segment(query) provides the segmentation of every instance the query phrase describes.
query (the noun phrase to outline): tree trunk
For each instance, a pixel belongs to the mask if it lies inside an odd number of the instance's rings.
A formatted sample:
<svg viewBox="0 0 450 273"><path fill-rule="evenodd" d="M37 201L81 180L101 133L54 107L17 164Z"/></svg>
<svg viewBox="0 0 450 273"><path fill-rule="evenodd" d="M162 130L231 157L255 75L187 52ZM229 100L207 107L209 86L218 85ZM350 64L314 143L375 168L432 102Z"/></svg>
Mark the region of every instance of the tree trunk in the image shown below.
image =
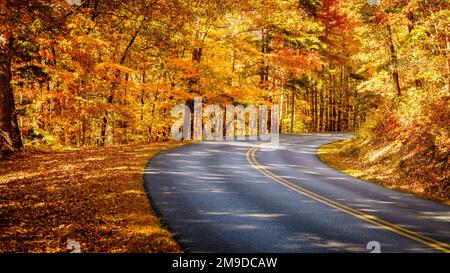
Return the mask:
<svg viewBox="0 0 450 273"><path fill-rule="evenodd" d="M331 130L332 132L336 132L336 79L335 75L332 76L333 84L333 91L331 94Z"/></svg>
<svg viewBox="0 0 450 273"><path fill-rule="evenodd" d="M290 133L292 134L294 129L295 115L295 95L294 91L292 91L291 104L291 116Z"/></svg>
<svg viewBox="0 0 450 273"><path fill-rule="evenodd" d="M392 76L396 92L397 92L397 96L400 97L402 93L401 90L399 79L398 64L398 59L392 35L392 30L390 25L387 26L388 34L389 45L390 49L392 66L393 66Z"/></svg>
<svg viewBox="0 0 450 273"><path fill-rule="evenodd" d="M0 152L10 152L22 148L23 146L18 125L13 92L11 85L11 77L12 79L11 66L12 60L10 48L12 43L12 39L8 39L4 36L0 34L0 111Z"/></svg>
<svg viewBox="0 0 450 273"><path fill-rule="evenodd" d="M320 90L320 97L319 107L320 105L319 114L319 132L323 132L324 130L324 122L323 124L324 118L324 96L325 88L324 84L322 84L322 88Z"/></svg>
<svg viewBox="0 0 450 273"><path fill-rule="evenodd" d="M331 73L328 82L328 96L327 115L327 131L332 131L332 93L333 92L332 87L332 76Z"/></svg>
<svg viewBox="0 0 450 273"><path fill-rule="evenodd" d="M324 80L324 106L323 104L324 110L324 131L329 131L329 89L330 91L329 84L328 80L325 75Z"/></svg>
<svg viewBox="0 0 450 273"><path fill-rule="evenodd" d="M342 97L344 86L344 68L345 67L341 66L340 84L340 88L338 89L339 93L338 110L338 115L337 120L338 118L337 125L337 131L341 132L342 130L342 109L343 101Z"/></svg>
<svg viewBox="0 0 450 273"><path fill-rule="evenodd" d="M314 83L314 132L318 132L318 98L318 92L317 83Z"/></svg>

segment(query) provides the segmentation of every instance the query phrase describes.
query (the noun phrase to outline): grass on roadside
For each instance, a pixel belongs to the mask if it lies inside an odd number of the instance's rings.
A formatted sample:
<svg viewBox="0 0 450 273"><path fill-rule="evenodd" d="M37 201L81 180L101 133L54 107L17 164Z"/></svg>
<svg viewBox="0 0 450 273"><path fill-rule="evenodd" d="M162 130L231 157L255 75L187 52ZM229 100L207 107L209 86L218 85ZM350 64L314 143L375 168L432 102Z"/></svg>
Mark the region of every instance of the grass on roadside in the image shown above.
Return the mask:
<svg viewBox="0 0 450 273"><path fill-rule="evenodd" d="M81 243L81 252L180 252L180 248L173 239L171 233L164 228L151 209L143 188L143 171L149 159L161 150L173 147L180 144L154 144L150 145L125 145L101 149L66 151L47 151L27 149L5 160L0 160L0 252L66 252L67 242L74 241Z"/></svg>
<svg viewBox="0 0 450 273"><path fill-rule="evenodd" d="M421 181L409 178L407 179L403 177L398 170L398 165L395 160L372 162L355 153L355 148L358 144L356 138L332 143L323 146L318 150L318 155L321 160L332 167L349 175L358 178L381 185L390 189L419 196L423 198L433 200L445 204L450 205L450 200L431 194L424 190L425 186Z"/></svg>

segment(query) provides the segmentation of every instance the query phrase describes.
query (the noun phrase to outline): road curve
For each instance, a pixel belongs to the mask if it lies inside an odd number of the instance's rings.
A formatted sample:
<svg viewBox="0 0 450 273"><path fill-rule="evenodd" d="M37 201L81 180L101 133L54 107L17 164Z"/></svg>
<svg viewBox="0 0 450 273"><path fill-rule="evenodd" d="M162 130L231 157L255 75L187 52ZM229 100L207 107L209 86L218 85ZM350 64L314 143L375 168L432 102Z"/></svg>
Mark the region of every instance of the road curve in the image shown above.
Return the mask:
<svg viewBox="0 0 450 273"><path fill-rule="evenodd" d="M368 252L367 243L374 241L380 244L382 252L450 252L450 207L410 195L393 191L349 176L329 167L318 159L316 152L321 145L350 137L345 134L304 134L300 135L282 135L279 149L271 151L258 148L258 142L205 142L191 144L162 152L150 160L144 175L144 186L153 205L181 245L189 252L346 252Z"/></svg>

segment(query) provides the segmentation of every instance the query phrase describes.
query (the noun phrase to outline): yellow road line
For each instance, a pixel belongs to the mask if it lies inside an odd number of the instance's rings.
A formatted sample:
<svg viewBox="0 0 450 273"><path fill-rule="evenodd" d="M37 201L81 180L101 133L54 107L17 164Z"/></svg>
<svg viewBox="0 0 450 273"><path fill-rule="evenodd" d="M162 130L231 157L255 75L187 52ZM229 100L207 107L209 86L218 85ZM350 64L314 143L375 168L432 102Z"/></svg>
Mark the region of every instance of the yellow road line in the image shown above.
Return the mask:
<svg viewBox="0 0 450 273"><path fill-rule="evenodd" d="M328 206L332 207L340 211L377 226L416 241L428 246L446 253L450 253L450 246L447 244L413 231L386 221L380 219L372 215L367 214L363 212L349 207L343 204L317 194L291 182L282 177L275 174L259 163L256 159L255 155L258 148L253 146L246 154L247 159L251 165L261 173L282 185L292 190Z"/></svg>
<svg viewBox="0 0 450 273"><path fill-rule="evenodd" d="M367 214L364 213L360 211L349 207L335 201L319 195L306 189L301 187L286 180L287 183L291 183L295 187L299 188L308 193L316 196L319 198L323 199L328 202L332 203L338 206L342 206L346 209L353 212L357 214L361 214L361 213L368 217L375 219L383 224L391 226L395 228L412 234L423 239L428 240L434 243L441 245L446 248L450 248L448 244L441 242L437 241L433 239L423 235L407 229L397 225L391 223L380 219L374 216ZM265 168L266 171L271 173L274 176L278 176L271 172ZM255 156L253 154L254 161L258 164L259 164L256 160ZM254 152L256 155L256 148ZM279 177L283 180L285 178Z"/></svg>

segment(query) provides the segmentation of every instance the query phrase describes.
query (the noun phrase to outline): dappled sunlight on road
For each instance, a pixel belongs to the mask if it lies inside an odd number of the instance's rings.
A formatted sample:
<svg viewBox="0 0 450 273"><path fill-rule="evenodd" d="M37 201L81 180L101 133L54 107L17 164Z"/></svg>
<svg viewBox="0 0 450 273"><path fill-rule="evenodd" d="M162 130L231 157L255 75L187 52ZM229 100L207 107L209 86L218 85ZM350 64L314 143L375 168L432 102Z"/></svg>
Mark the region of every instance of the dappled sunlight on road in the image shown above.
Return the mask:
<svg viewBox="0 0 450 273"><path fill-rule="evenodd" d="M260 142L232 141L212 141L193 144L162 153L150 161L145 171L147 192L151 193L152 202L162 213L163 218L176 233L182 245L193 251L247 251L254 252L265 251L288 252L345 252L349 251L366 252L365 245L368 241L378 240L383 242L383 246L387 252L406 251L432 251L427 246L398 235L379 225L375 225L370 221L362 221L353 215L344 213L337 207L329 206L280 185L256 169L247 159L249 150L259 146ZM314 192L368 214L368 219L374 215L383 219L393 221L405 228L422 231L424 235L441 237L449 235L445 226L434 225L432 230L420 230L426 227L420 220L433 218L442 222L447 220L448 209L442 207L440 212L434 215L422 213L429 203L417 202L415 197L390 191L377 185L369 184L328 167L316 157L317 148L324 143L350 137L346 134L324 135L282 136L279 148L272 151L259 150L256 154L256 160L265 168L280 177ZM415 203L415 212L411 211L411 202ZM260 240L265 240L264 246ZM316 229L321 231L315 234Z"/></svg>

